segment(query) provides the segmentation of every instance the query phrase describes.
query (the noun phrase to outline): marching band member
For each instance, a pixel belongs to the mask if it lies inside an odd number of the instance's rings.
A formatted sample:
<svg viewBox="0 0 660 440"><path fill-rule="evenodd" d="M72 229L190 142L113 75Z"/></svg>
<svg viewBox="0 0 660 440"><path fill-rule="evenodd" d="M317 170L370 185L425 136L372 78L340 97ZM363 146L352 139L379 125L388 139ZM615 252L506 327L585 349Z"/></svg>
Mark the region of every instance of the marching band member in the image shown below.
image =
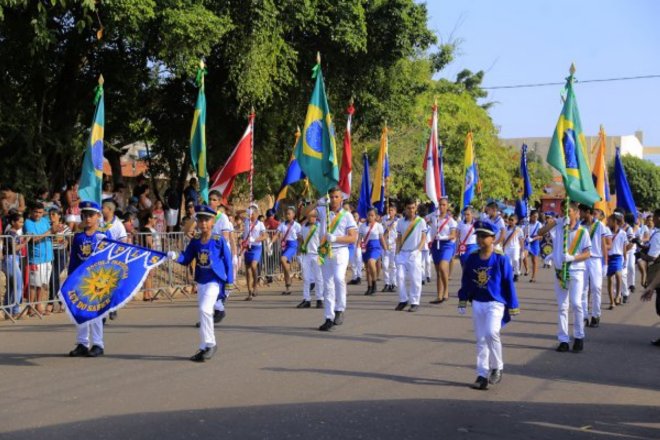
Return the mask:
<svg viewBox="0 0 660 440"><path fill-rule="evenodd" d="M505 255L509 258L514 274L514 282L518 282L520 271L520 256L524 241L523 232L517 225L517 215L513 214L508 218L508 226L505 233L505 238L502 244Z"/></svg>
<svg viewBox="0 0 660 440"><path fill-rule="evenodd" d="M307 221L298 238L303 259L302 267L303 277L303 299L301 303L297 305L297 308L311 308L311 295L310 293L312 284L315 284L316 308L321 308L323 305L323 299L324 285L322 275L322 270L318 260L318 249L320 241L321 232L318 221L318 210L312 209L307 216Z"/></svg>
<svg viewBox="0 0 660 440"><path fill-rule="evenodd" d="M414 312L418 310L421 297L421 271L422 265L421 258L422 250L426 245L427 226L424 219L416 215L416 201L410 200L404 204L404 218L398 221L397 228L397 272L399 287L399 302L395 309L397 311L403 311L408 304L410 304L409 312Z"/></svg>
<svg viewBox="0 0 660 440"><path fill-rule="evenodd" d="M538 219L538 211L532 210L530 214L529 222L526 226L525 243L525 250L531 261L531 277L529 281L531 283L536 283L536 276L538 268L538 258L541 253L540 243L542 238L542 236L538 234L542 226ZM528 273L528 264L526 256L523 260L525 275Z"/></svg>
<svg viewBox="0 0 660 440"><path fill-rule="evenodd" d="M387 249L387 244L383 236L384 232L382 224L376 221L376 208L370 208L367 212L367 221L359 226L358 230L360 246L362 251L363 262L366 266L368 288L364 295L373 295L376 291L377 270L376 261L380 258L383 251Z"/></svg>
<svg viewBox="0 0 660 440"><path fill-rule="evenodd" d="M519 313L518 303L511 265L506 257L495 251L493 243L498 232L497 226L488 221L477 221L475 227L479 251L468 254L462 276L461 287L458 293L459 299L458 311L460 315L465 315L468 300L472 303L473 324L477 343L477 378L472 387L479 390L487 390L489 384L497 384L501 381L503 368L502 346L500 336L501 327L509 321L511 316Z"/></svg>
<svg viewBox="0 0 660 440"><path fill-rule="evenodd" d="M258 220L258 208L256 204L252 204L249 209L250 220L243 233L243 239L241 247L244 252L244 256L248 294L245 300L250 301L257 296L257 284L258 266L261 262L262 250L262 244L268 237L266 229L263 223Z"/></svg>
<svg viewBox="0 0 660 440"><path fill-rule="evenodd" d="M462 268L464 266L465 262L470 254L478 249L474 227L474 221L472 208L468 206L463 209L463 218L457 227L457 243L458 241L457 249L457 253L459 256Z"/></svg>
<svg viewBox="0 0 660 440"><path fill-rule="evenodd" d="M595 328L599 326L601 314L601 304L603 273L602 257L606 256L607 242L609 231L605 225L593 217L593 209L589 206L581 204L579 207L582 225L588 230L591 242L591 257L585 261L586 270L584 286L582 298L582 304L585 316L585 325ZM589 292L591 295L591 309L589 309Z"/></svg>
<svg viewBox="0 0 660 440"><path fill-rule="evenodd" d="M294 207L288 207L285 214L286 220L278 226L276 235L273 239L274 242L280 241L282 251L280 259L284 274L285 286L285 291L282 292L282 295L291 295L290 289L292 280L291 271L291 265L296 255L298 247L298 238L301 232L301 227L299 223L295 221L296 212Z"/></svg>
<svg viewBox="0 0 660 440"><path fill-rule="evenodd" d="M200 340L199 350L189 359L195 362L203 362L212 358L217 349L214 331L214 310L215 304L219 297L224 298L225 285L233 283L232 255L228 244L222 235L213 235L212 231L217 213L211 207L203 205L195 208L200 234L199 238L193 238L180 255L173 251L169 251L167 255L171 259L182 265L189 265L194 259L196 263L195 270L195 281L197 285L200 328L199 332Z"/></svg>
<svg viewBox="0 0 660 440"><path fill-rule="evenodd" d="M397 208L395 204L391 203L388 209L388 214L382 218L382 223L385 235L385 239L387 246L383 253L382 260L382 267L385 285L382 290L384 292L394 292L397 286L397 274L395 256L396 252L397 234L397 224L399 220L397 213Z"/></svg>
<svg viewBox="0 0 660 440"><path fill-rule="evenodd" d="M433 240L431 247L431 252L436 271L437 283L437 298L429 302L432 304L439 304L449 299L449 290L448 286L449 274L449 263L456 251L456 234L457 224L448 211L448 202L447 198L440 198L438 209L432 214L431 229Z"/></svg>

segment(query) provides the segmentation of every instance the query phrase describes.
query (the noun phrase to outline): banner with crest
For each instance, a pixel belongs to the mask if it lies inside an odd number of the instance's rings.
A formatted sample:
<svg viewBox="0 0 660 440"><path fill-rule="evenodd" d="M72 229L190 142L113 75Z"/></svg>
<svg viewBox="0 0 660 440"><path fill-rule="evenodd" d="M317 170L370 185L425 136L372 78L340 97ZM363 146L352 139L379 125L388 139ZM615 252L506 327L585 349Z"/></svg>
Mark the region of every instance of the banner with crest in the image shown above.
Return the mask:
<svg viewBox="0 0 660 440"><path fill-rule="evenodd" d="M117 310L127 303L140 289L149 274L150 270L166 261L166 254L158 251L108 239L103 239L96 247L89 258L69 275L62 285L59 294L60 300L65 304L68 314L77 325L101 317L111 311Z"/></svg>

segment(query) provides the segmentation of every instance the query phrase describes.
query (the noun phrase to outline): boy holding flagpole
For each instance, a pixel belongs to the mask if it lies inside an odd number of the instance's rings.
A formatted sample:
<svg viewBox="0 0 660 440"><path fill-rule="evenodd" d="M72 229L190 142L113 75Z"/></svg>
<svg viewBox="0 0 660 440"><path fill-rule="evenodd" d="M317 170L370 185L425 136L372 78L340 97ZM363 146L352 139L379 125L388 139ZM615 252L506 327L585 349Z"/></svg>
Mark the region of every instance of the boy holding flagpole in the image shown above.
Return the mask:
<svg viewBox="0 0 660 440"><path fill-rule="evenodd" d="M419 307L421 297L422 265L422 250L426 245L427 226L424 219L416 215L416 202L409 199L404 206L404 218L397 222L397 243L396 247L397 271L399 290L399 302L395 309L397 311L403 311L407 305L410 305L409 312L416 312Z"/></svg>

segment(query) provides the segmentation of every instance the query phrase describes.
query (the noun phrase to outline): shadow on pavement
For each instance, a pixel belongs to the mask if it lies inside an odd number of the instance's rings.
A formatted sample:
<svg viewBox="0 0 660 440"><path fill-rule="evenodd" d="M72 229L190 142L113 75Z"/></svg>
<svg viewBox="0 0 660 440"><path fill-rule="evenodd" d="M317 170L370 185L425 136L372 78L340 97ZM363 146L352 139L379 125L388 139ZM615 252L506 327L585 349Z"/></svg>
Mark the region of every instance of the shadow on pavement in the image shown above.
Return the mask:
<svg viewBox="0 0 660 440"><path fill-rule="evenodd" d="M465 390L466 394L476 400L402 400L308 403L128 414L5 433L2 438L9 440L47 439L94 439L99 438L136 440L201 438L208 439L357 439L484 439L497 438L534 440L555 439L657 439L660 433L657 407L646 406L591 405L538 403L492 402L487 401L488 392Z"/></svg>

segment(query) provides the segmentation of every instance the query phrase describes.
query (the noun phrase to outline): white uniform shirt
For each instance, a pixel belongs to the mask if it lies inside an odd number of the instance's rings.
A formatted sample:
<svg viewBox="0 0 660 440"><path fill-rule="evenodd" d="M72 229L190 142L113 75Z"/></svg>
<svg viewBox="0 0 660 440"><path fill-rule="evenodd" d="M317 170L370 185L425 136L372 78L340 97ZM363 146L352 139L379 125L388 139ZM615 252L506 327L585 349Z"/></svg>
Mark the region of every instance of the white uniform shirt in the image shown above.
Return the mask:
<svg viewBox="0 0 660 440"><path fill-rule="evenodd" d="M339 237L348 235L348 231L352 229L356 229L357 225L352 214L342 209L338 212L330 211L329 216L329 223L326 224L326 211L325 198L320 200L317 209L321 223L322 234L329 233ZM336 216L343 212L344 214L336 225L334 232L330 232L330 228ZM341 243L335 242L331 244L333 249L348 247L349 243Z"/></svg>
<svg viewBox="0 0 660 440"><path fill-rule="evenodd" d="M459 245L464 243L466 245L476 244L476 236L474 228L474 223L466 223L462 221L457 225L458 233L458 243ZM465 239L467 235L467 240Z"/></svg>
<svg viewBox="0 0 660 440"><path fill-rule="evenodd" d="M646 224L642 224L639 228L639 231L638 231L640 239L643 243L645 241L644 239L645 235L648 235L650 231L649 230L648 226Z"/></svg>
<svg viewBox="0 0 660 440"><path fill-rule="evenodd" d="M257 221L256 224L250 222L250 224L246 226L245 230L243 234L243 238L246 239L250 237L256 240L264 232L266 232L266 229L264 225L261 221ZM260 241L258 244L262 244Z"/></svg>
<svg viewBox="0 0 660 440"><path fill-rule="evenodd" d="M212 229L212 235L221 235L225 232L229 232L233 231L233 226L230 221L228 217L225 213L219 212L216 217L214 225Z"/></svg>
<svg viewBox="0 0 660 440"><path fill-rule="evenodd" d="M441 217L439 211L437 211L432 214L430 225L430 229L433 240L439 240L441 236L449 236L452 231L457 229L457 222L449 214Z"/></svg>
<svg viewBox="0 0 660 440"><path fill-rule="evenodd" d="M386 237L386 241L390 250L394 249L396 245L396 240L398 236L397 231L397 224L400 218L396 217L394 219L390 219L388 214L382 218L382 225L385 232L389 231Z"/></svg>
<svg viewBox="0 0 660 440"><path fill-rule="evenodd" d="M523 238L523 233L521 228L517 226L512 229L508 227L505 232L503 244L506 242L506 246L504 246L505 249L509 249L515 252L519 252L521 248L520 242Z"/></svg>
<svg viewBox="0 0 660 440"><path fill-rule="evenodd" d="M633 238L639 238L639 229L636 230L631 226L627 224L624 224L623 228L624 228L626 233L626 237L629 243L632 243ZM636 251L637 247L634 243L627 253L632 254Z"/></svg>
<svg viewBox="0 0 660 440"><path fill-rule="evenodd" d="M415 216L412 221L409 221L404 218L399 220L397 226L397 232L401 239L403 240L411 222L414 222L419 218L420 220L411 232L408 238L402 244L401 251L413 251L419 248L423 233L427 231L427 227L426 222L422 218Z"/></svg>
<svg viewBox="0 0 660 440"><path fill-rule="evenodd" d="M107 222L103 221L100 230L109 234L111 239L118 241L122 241L126 239L127 233L123 224L116 216L111 222Z"/></svg>
<svg viewBox="0 0 660 440"><path fill-rule="evenodd" d="M281 222L276 231L280 233L280 241L297 241L299 235L301 231L301 225L293 220L293 224L289 229L290 223ZM288 234L286 233L288 229Z"/></svg>
<svg viewBox="0 0 660 440"><path fill-rule="evenodd" d="M653 258L657 258L660 253L660 228L656 227L652 230L651 235L649 242L649 246L650 246L648 254L650 256Z"/></svg>
<svg viewBox="0 0 660 440"><path fill-rule="evenodd" d="M563 258L564 250L563 241L564 233L563 229L564 225L564 218L558 218L556 225L554 228L553 245L554 243L552 258L555 268L561 268L563 263ZM567 245L568 249L567 252L570 252L570 248L576 235L577 235L580 229L584 230L581 242L577 244L577 249L574 255L576 256L591 248L591 242L588 231L578 223L577 227L569 230ZM575 261L570 264L569 271L584 270L586 266L584 261L577 262ZM555 241L556 236L561 241Z"/></svg>
<svg viewBox="0 0 660 440"><path fill-rule="evenodd" d="M528 238L533 239L538 233L542 226L540 222L537 220L536 222L532 223L533 222L528 223L525 227L526 234Z"/></svg>
<svg viewBox="0 0 660 440"><path fill-rule="evenodd" d="M319 223L315 223L316 229L313 236L309 240L307 246L307 254L318 254L318 248L320 243L321 231ZM301 238L303 243L307 240L313 225L307 224L301 228Z"/></svg>
<svg viewBox="0 0 660 440"><path fill-rule="evenodd" d="M594 219L591 225L582 224L589 233L591 241L591 258L600 258L603 256L602 245L602 238L611 235L608 228L601 222Z"/></svg>
<svg viewBox="0 0 660 440"><path fill-rule="evenodd" d="M615 234L613 234L612 241L611 245L608 251L608 255L624 255L625 247L627 243L627 239L626 232L622 228Z"/></svg>
<svg viewBox="0 0 660 440"><path fill-rule="evenodd" d="M370 225L366 223L361 224L359 227L359 234L363 242L366 238L368 241L379 240L382 235L383 237L384 233L382 224L375 222L369 233ZM367 238L367 232L370 236Z"/></svg>

